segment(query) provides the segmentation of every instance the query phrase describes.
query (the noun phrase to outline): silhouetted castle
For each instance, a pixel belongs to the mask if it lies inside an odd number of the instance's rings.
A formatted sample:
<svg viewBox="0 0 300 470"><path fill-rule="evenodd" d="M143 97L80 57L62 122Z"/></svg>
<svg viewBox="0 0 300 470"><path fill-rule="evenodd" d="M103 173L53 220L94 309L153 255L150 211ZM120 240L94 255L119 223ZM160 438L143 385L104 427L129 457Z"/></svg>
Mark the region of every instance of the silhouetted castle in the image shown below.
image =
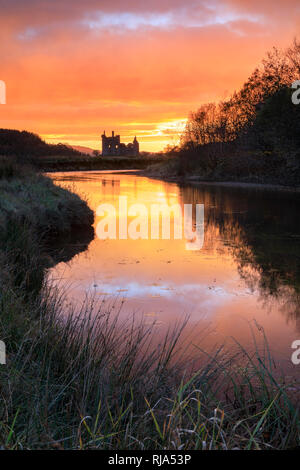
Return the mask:
<svg viewBox="0 0 300 470"><path fill-rule="evenodd" d="M139 144L136 137L134 138L133 143L125 144L120 142L120 135L114 135L114 130L111 137L107 137L104 130L102 137L102 156L139 156Z"/></svg>

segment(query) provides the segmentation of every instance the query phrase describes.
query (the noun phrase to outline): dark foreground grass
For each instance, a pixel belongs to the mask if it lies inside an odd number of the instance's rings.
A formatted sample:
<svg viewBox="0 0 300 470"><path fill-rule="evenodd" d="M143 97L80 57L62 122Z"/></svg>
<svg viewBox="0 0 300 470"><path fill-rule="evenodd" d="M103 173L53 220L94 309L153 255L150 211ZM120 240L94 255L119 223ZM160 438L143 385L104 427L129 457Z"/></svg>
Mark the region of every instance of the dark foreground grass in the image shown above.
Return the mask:
<svg viewBox="0 0 300 470"><path fill-rule="evenodd" d="M177 344L182 328L178 325L168 334L160 347L153 348L153 329L131 319L124 323L116 313L112 316L113 304L108 312L100 305L98 309L93 302L86 302L80 312L67 311L63 299L55 289L44 288L42 297L34 301L25 300L20 292L8 290L2 294L1 335L8 347L8 365L1 367L1 398L0 437L3 446L8 449L181 449L285 449L299 445L299 417L297 409L287 395L288 384L278 383L273 374L271 361L258 355L250 356L240 348L244 356L242 367L221 349L213 357L209 357L193 375L185 373L181 356L177 349Z"/></svg>
<svg viewBox="0 0 300 470"><path fill-rule="evenodd" d="M155 325L149 327L133 318L123 322L118 311L118 304L112 302L108 308L92 299L86 300L80 309L71 307L64 301L65 295L47 281L39 236L33 218L22 219L17 211L17 218L12 217L1 233L0 249L0 337L7 345L7 365L0 365L0 442L5 449L204 449L285 449L299 445L299 416L297 406L289 397L290 385L283 380L275 378L272 361L267 349L262 355L257 351L251 356L239 346L239 355L234 357L223 349L205 357L197 348L195 354L204 357L197 370L188 369L178 343L184 324L175 326L158 346L155 340ZM16 184L15 177L11 179L12 188ZM7 177L3 187L8 188Z"/></svg>
<svg viewBox="0 0 300 470"><path fill-rule="evenodd" d="M125 322L120 319L117 302L108 308L92 299L86 300L79 311L65 304L64 295L42 278L43 273L36 270L38 261L32 250L30 258L18 259L14 266L9 255L2 250L1 267L2 279L0 291L0 338L5 341L7 348L7 364L0 369L0 440L5 449L203 449L285 449L299 445L299 417L296 405L288 396L290 385L276 379L273 373L273 363L268 353L249 355L240 346L240 357L235 357L221 349L212 356L207 356L198 370L188 372L178 343L184 324L175 326L158 347L155 341L155 325L150 327L132 318ZM15 239L16 246L35 247L36 241L30 229L24 228ZM41 277L42 286L38 295L34 288L28 296L28 276L31 272L34 277ZM20 262L27 266L26 275L16 283L16 272L20 273Z"/></svg>

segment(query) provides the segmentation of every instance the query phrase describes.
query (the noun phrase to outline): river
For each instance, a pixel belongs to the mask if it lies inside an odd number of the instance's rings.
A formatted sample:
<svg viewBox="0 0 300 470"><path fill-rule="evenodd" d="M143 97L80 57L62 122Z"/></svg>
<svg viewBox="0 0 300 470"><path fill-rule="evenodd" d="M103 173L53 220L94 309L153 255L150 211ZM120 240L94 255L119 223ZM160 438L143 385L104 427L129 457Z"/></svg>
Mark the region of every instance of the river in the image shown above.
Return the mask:
<svg viewBox="0 0 300 470"><path fill-rule="evenodd" d="M115 207L118 222L119 196L126 196L128 207L137 203L149 209L154 204L204 205L204 242L202 248L193 250L187 249L187 239L174 239L171 232L171 239L119 239L98 239L96 229L102 217L95 216L95 237L84 251L73 257L71 261L58 263L49 273L54 282L68 287L66 294L69 300L79 305L87 295L95 296L108 305L113 300L122 303L121 315L125 317L133 314L147 323L154 323L159 334L188 315L189 319L185 334L195 346L210 350L221 344L233 345L235 339L248 350L253 350L253 331L260 345L264 331L273 355L280 365L292 374L299 375L300 367L291 363L292 343L300 338L300 233L299 196L295 194L258 189L222 187L206 184L194 186L163 182L128 172L96 172L51 173L51 177L56 183L69 188L87 199L90 206L95 212L100 204L109 204Z"/></svg>

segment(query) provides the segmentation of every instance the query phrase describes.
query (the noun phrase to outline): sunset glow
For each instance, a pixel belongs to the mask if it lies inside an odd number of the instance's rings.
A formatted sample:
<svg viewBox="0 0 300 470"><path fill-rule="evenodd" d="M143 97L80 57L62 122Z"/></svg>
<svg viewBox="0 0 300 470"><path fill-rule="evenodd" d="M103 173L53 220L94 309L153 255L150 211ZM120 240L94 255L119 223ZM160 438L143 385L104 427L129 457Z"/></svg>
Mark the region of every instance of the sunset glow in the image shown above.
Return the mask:
<svg viewBox="0 0 300 470"><path fill-rule="evenodd" d="M0 27L1 51L0 80L5 81L7 88L7 104L0 107L0 127L32 131L41 135L47 142L56 143L60 142L100 149L100 136L104 129L109 133L114 129L126 143L138 136L142 150L158 151L170 144L175 144L189 112L198 108L201 103L224 98L241 85L268 50L275 46L286 47L300 29L300 5L298 0L251 0L217 0L210 2L198 0L151 0L147 2L112 0L62 0L58 1L14 0L7 2L0 0L1 12Z"/></svg>

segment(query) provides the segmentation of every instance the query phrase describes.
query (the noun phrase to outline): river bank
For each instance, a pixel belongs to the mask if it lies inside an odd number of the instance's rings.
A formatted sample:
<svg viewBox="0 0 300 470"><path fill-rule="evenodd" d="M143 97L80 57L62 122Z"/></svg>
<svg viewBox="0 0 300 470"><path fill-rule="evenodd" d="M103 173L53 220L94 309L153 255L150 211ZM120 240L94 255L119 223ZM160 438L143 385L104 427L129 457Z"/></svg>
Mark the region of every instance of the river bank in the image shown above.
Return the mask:
<svg viewBox="0 0 300 470"><path fill-rule="evenodd" d="M223 177L219 174L197 174L197 170L180 173L180 165L177 158L167 160L167 162L159 163L150 166L144 170L142 170L140 174L151 178L169 182L174 182L182 184L199 185L211 185L236 188L254 189L261 190L281 191L298 193L300 192L300 188L299 184L291 183L290 179L285 179L283 174L281 179L264 176L257 177L249 175L238 178L224 174Z"/></svg>
<svg viewBox="0 0 300 470"><path fill-rule="evenodd" d="M96 171L119 170L144 169L151 165L164 162L167 158L161 157L79 157L74 158L66 157L67 158L61 157L42 157L34 159L34 164L38 170L45 172L68 171Z"/></svg>
<svg viewBox="0 0 300 470"><path fill-rule="evenodd" d="M157 176L150 172L146 171L144 172L140 172L140 174L151 178L163 181L173 183L184 184L194 186L199 186L206 185L220 187L238 188L245 189L264 190L275 191L279 191L300 194L300 187L297 187L285 185L262 183L247 182L229 181L212 181L200 178L196 176L186 177L169 177Z"/></svg>
<svg viewBox="0 0 300 470"><path fill-rule="evenodd" d="M4 161L0 165L0 171L4 177L0 178L0 189L1 193L0 206L0 223L3 232L8 223L19 223L28 224L37 231L51 233L62 233L70 231L74 227L86 227L92 225L94 217L93 213L89 208L86 202L82 200L79 196L57 186L48 178L37 173L30 167Z"/></svg>
<svg viewBox="0 0 300 470"><path fill-rule="evenodd" d="M50 257L51 247L51 240L58 242L61 238L68 237L70 233L80 232L85 244L90 239L94 215L88 204L77 195L56 185L48 178L38 173L30 166L19 164L11 159L7 159L2 157L0 161L0 222L1 236L0 258L2 289L6 282L13 287L21 287L24 293L38 293L44 282L44 271L48 266L53 265L62 253L59 255L56 249Z"/></svg>
<svg viewBox="0 0 300 470"><path fill-rule="evenodd" d="M268 353L251 356L241 347L234 355L222 347L210 358L198 350L196 359L202 358L200 367L195 371L182 357L182 351L177 348L178 340L185 326L185 321L171 330L158 347L153 349L153 337L158 334L155 326L128 319L124 322L114 310L114 302L108 310L95 298L87 298L82 305L71 305L66 301L65 292L51 285L46 275L50 252L45 253L41 246L41 233L61 233L63 237L84 220L88 224L93 221L91 212L86 203L77 196L55 185L47 179L25 168L3 166L0 180L1 220L4 227L0 253L0 303L1 309L0 338L6 343L7 363L0 366L1 401L0 410L0 440L4 449L182 449L276 449L291 448L299 444L299 420L295 403L291 399L295 385L285 380L275 379L272 360ZM233 362L237 354L243 358L243 367L235 367Z"/></svg>

